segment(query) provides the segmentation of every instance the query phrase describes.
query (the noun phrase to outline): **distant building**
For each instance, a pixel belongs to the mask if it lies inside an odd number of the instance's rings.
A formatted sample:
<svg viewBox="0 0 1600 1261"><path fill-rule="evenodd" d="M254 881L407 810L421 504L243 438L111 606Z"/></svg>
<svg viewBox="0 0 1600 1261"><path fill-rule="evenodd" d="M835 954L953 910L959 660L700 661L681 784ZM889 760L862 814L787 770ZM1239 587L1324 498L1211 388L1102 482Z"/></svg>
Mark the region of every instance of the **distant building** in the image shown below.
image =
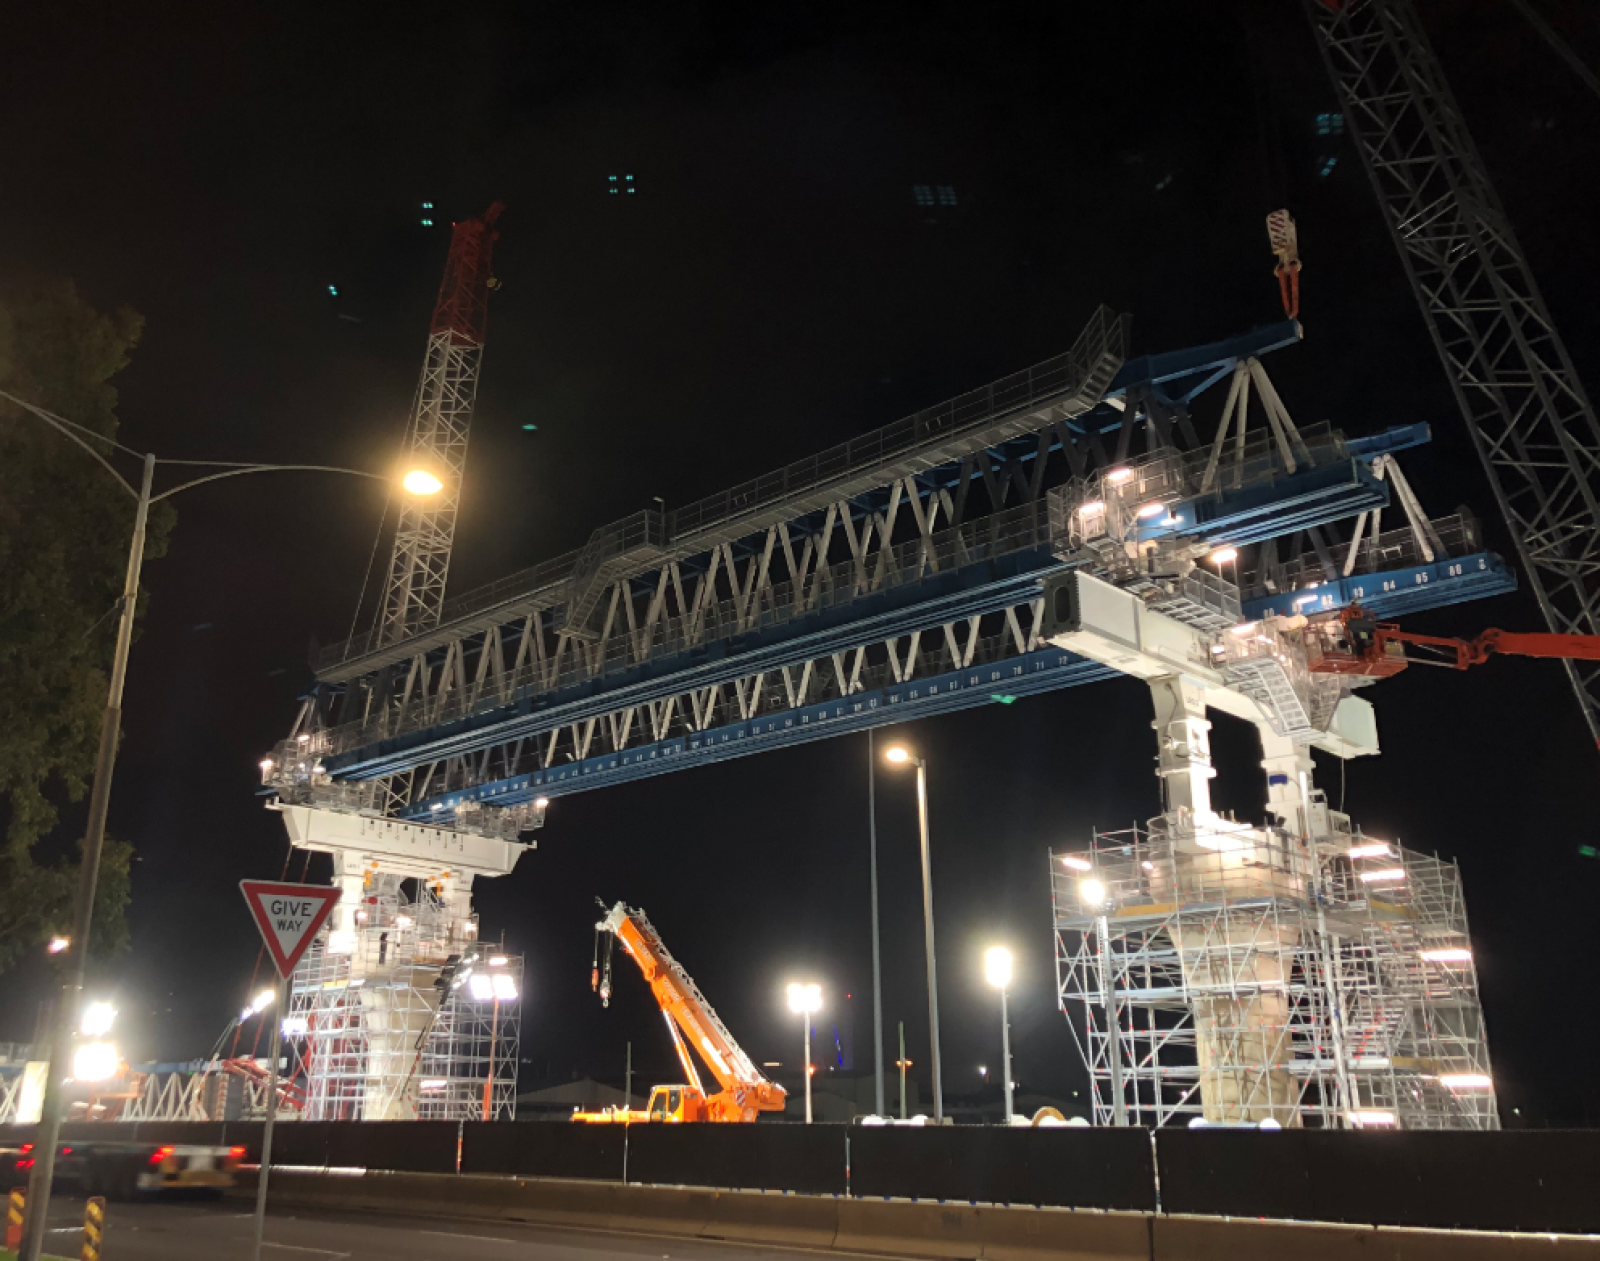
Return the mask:
<svg viewBox="0 0 1600 1261"><path fill-rule="evenodd" d="M596 1111L608 1107L621 1107L629 1098L622 1090L590 1078L582 1078L518 1095L516 1101L516 1116L518 1120L539 1121L565 1121L576 1111ZM631 1108L644 1109L647 1097L635 1094L628 1103Z"/></svg>

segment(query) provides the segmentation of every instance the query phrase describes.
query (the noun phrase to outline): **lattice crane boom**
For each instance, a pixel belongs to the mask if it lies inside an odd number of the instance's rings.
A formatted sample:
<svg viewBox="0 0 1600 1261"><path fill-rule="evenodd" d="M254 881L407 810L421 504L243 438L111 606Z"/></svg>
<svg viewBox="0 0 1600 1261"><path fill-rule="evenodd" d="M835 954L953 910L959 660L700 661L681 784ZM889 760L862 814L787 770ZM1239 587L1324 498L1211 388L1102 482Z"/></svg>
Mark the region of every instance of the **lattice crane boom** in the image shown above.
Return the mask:
<svg viewBox="0 0 1600 1261"><path fill-rule="evenodd" d="M443 483L438 493L427 497L409 496L402 501L392 555L371 642L379 648L439 625L443 605L484 341L493 245L499 236L493 227L504 206L497 200L481 217L454 223L446 267L430 329L425 358L410 416L402 468L424 470Z"/></svg>
<svg viewBox="0 0 1600 1261"><path fill-rule="evenodd" d="M1304 0L1326 64L1457 401L1549 627L1556 635L1600 635L1600 426L1418 17L1413 0ZM1568 659L1564 663L1594 738L1600 744L1600 664Z"/></svg>

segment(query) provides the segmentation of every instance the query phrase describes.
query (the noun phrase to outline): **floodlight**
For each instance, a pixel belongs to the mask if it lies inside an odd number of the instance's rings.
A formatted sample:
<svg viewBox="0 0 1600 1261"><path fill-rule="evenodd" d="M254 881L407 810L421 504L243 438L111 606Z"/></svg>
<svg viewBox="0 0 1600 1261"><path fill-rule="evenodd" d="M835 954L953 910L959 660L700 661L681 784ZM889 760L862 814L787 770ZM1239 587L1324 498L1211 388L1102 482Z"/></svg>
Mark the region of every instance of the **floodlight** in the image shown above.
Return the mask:
<svg viewBox="0 0 1600 1261"><path fill-rule="evenodd" d="M1091 906L1102 906L1106 900L1107 892L1105 884L1097 879L1090 878L1080 882L1079 891L1081 900Z"/></svg>
<svg viewBox="0 0 1600 1261"><path fill-rule="evenodd" d="M814 984L790 983L787 988L788 1000L791 1011L798 1013L819 1012L821 1005L820 985Z"/></svg>
<svg viewBox="0 0 1600 1261"><path fill-rule="evenodd" d="M1063 864L1070 869L1086 872L1092 870L1092 863L1086 859L1076 855L1064 855L1062 859Z"/></svg>
<svg viewBox="0 0 1600 1261"><path fill-rule="evenodd" d="M488 1001L494 997L494 986L490 976L486 973L473 972L468 979L469 990L472 998L477 1001Z"/></svg>
<svg viewBox="0 0 1600 1261"><path fill-rule="evenodd" d="M1009 986L1013 973L1013 958L1011 953L1006 947L990 947L985 953L984 960L986 981L992 986L1003 990Z"/></svg>
<svg viewBox="0 0 1600 1261"><path fill-rule="evenodd" d="M518 997L518 992L514 980L508 973L495 973L490 978L493 997L499 1001L506 1002L515 1001Z"/></svg>
<svg viewBox="0 0 1600 1261"><path fill-rule="evenodd" d="M80 1031L83 1036L91 1038L103 1037L112 1028L117 1012L108 1002L92 1002L85 1007L81 1016Z"/></svg>
<svg viewBox="0 0 1600 1261"><path fill-rule="evenodd" d="M275 1001L277 992L271 988L267 988L260 991L253 1000L250 1006L251 1014L258 1014Z"/></svg>
<svg viewBox="0 0 1600 1261"><path fill-rule="evenodd" d="M1421 951L1419 956L1422 960L1439 963L1470 962L1473 958L1471 949L1456 947L1431 949Z"/></svg>
<svg viewBox="0 0 1600 1261"><path fill-rule="evenodd" d="M885 759L893 763L900 764L908 762L911 757L909 750L902 746L891 746L885 753Z"/></svg>
<svg viewBox="0 0 1600 1261"><path fill-rule="evenodd" d="M1134 476L1133 470L1126 467L1118 467L1107 472L1105 476L1106 482L1115 485L1124 483Z"/></svg>
<svg viewBox="0 0 1600 1261"><path fill-rule="evenodd" d="M1210 554L1209 560L1214 563L1220 565L1231 563L1237 560L1238 552L1236 548L1230 547L1222 547Z"/></svg>
<svg viewBox="0 0 1600 1261"><path fill-rule="evenodd" d="M73 1079L82 1082L101 1082L116 1076L120 1058L116 1048L111 1042L97 1042L84 1043L75 1050L73 1061Z"/></svg>
<svg viewBox="0 0 1600 1261"><path fill-rule="evenodd" d="M1443 1074L1438 1078L1439 1084L1447 1089L1455 1090L1460 1089L1487 1089L1493 1087L1492 1079L1486 1074Z"/></svg>

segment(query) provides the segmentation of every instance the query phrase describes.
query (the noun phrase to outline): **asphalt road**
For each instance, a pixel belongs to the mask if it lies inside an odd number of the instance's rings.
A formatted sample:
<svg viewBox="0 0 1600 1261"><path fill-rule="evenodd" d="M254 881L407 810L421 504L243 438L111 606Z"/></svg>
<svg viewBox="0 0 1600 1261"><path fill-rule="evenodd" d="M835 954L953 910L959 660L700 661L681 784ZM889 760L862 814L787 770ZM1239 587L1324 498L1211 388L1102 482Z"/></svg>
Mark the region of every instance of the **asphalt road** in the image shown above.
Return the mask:
<svg viewBox="0 0 1600 1261"><path fill-rule="evenodd" d="M373 1215L273 1213L267 1219L263 1261L526 1261L739 1261L790 1261L807 1254L794 1250L646 1236L424 1218L392 1220ZM221 1201L108 1203L103 1261L250 1261L252 1220L248 1201L231 1197ZM82 1202L69 1194L53 1201L46 1252L76 1259L81 1241Z"/></svg>

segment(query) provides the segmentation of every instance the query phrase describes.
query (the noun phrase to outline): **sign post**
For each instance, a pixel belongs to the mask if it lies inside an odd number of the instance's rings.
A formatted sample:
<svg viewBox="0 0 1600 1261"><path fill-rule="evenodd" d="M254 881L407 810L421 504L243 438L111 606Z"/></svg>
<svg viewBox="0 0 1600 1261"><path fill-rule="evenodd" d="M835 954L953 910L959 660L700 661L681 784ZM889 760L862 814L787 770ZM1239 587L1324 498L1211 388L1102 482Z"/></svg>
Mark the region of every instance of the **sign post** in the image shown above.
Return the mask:
<svg viewBox="0 0 1600 1261"><path fill-rule="evenodd" d="M290 992L289 978L341 896L341 890L324 886L243 880L240 887L279 975L269 1048L271 1056L254 1222L253 1260L260 1261L271 1160L273 1133L278 1100L281 1031Z"/></svg>

